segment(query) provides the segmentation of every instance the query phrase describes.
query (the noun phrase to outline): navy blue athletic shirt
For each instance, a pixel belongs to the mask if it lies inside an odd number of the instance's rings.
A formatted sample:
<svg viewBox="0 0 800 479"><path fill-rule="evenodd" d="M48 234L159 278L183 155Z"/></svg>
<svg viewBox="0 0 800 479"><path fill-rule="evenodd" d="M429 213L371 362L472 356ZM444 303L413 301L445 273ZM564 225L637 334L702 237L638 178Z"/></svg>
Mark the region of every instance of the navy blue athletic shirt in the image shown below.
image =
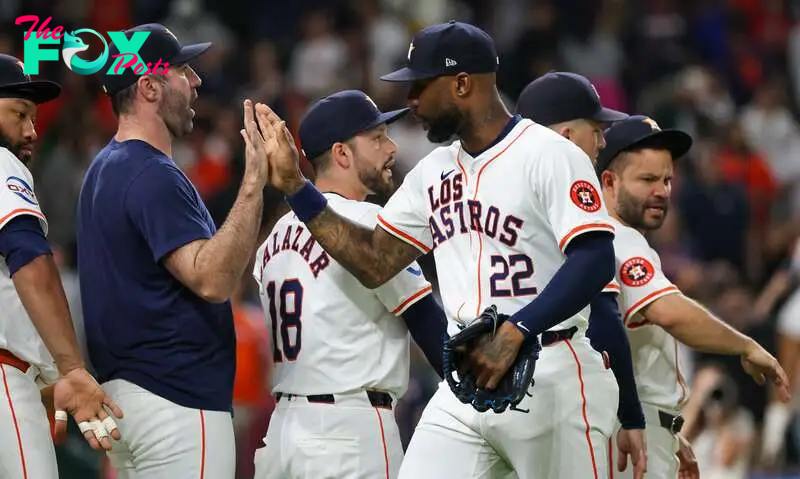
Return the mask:
<svg viewBox="0 0 800 479"><path fill-rule="evenodd" d="M235 333L230 302L215 305L200 298L171 275L161 261L168 253L194 240L211 238L216 231L212 219L195 188L169 157L145 142L137 140L118 142L113 139L93 160L86 174L79 199L77 232L79 276L89 356L101 383L114 379L124 379L180 405L192 408L225 411L232 410L232 393L235 370Z"/></svg>

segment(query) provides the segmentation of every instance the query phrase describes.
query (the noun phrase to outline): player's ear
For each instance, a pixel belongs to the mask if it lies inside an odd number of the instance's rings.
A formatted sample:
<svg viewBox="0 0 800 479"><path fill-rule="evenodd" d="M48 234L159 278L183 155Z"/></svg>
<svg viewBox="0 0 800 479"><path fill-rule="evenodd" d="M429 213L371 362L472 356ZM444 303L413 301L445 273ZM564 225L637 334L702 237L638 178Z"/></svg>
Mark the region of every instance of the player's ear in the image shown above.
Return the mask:
<svg viewBox="0 0 800 479"><path fill-rule="evenodd" d="M350 167L352 160L352 151L350 147L345 143L341 142L337 142L332 145L331 150L331 161L343 169L346 169Z"/></svg>
<svg viewBox="0 0 800 479"><path fill-rule="evenodd" d="M605 188L609 188L613 189L616 181L616 175L612 171L608 170L604 170L601 174L600 179L601 183L601 187Z"/></svg>
<svg viewBox="0 0 800 479"><path fill-rule="evenodd" d="M466 97L470 92L473 87L473 82L471 78L468 74L464 73L460 73L454 77L454 81L452 82L454 91L453 92L456 97L461 98Z"/></svg>
<svg viewBox="0 0 800 479"><path fill-rule="evenodd" d="M137 81L137 89L140 95L148 102L157 102L163 89L162 81L156 79L151 75L142 75Z"/></svg>

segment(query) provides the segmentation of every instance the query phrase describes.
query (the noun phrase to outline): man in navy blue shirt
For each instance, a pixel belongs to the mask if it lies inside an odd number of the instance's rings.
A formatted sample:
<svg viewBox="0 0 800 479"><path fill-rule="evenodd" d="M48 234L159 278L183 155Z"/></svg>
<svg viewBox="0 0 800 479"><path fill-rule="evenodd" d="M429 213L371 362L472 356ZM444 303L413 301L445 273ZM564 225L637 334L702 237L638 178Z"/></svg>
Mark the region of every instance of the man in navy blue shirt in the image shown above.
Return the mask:
<svg viewBox="0 0 800 479"><path fill-rule="evenodd" d="M119 425L124 438L108 456L120 474L138 477L176 477L233 478L235 468L235 450L231 416L235 358L235 334L229 297L242 277L255 250L262 209L262 193L268 174L263 140L255 125L252 103L245 101L246 169L238 197L219 232L194 186L172 160L172 140L192 132L194 111L191 107L201 81L188 62L208 49L209 43L182 46L169 30L155 23L126 30L129 39L136 31L150 33L138 53L144 63L168 62L168 69L136 76L130 67L115 75L102 76L103 87L120 121L116 135L96 157L87 172L78 204L78 261L88 350L100 382L127 413ZM110 63L117 53L112 46Z"/></svg>

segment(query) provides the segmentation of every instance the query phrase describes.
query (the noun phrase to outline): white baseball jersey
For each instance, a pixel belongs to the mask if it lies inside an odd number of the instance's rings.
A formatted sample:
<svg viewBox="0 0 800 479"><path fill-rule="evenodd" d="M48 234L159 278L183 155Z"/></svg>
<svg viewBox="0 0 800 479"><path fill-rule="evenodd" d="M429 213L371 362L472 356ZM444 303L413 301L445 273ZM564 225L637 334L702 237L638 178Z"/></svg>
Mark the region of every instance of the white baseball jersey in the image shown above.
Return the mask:
<svg viewBox="0 0 800 479"><path fill-rule="evenodd" d="M272 327L274 369L272 389L276 392L304 395L344 393L368 388L388 391L400 398L407 388L409 371L409 333L403 320L398 317L409 307L432 291L432 287L424 278L418 265L414 263L379 288L369 290L327 254L292 212L279 219L265 242L257 251L254 275L258 282L265 314ZM339 214L368 228L375 228L379 206L369 203L350 200L333 193L326 193L329 206Z"/></svg>
<svg viewBox="0 0 800 479"><path fill-rule="evenodd" d="M30 319L19 297L4 259L0 257L0 303L5 317L0 323L0 349L8 350L21 359L30 363L39 369L41 380L48 384L58 379L58 373L53 359ZM14 218L23 215L30 215L38 218L45 234L47 233L47 222L35 195L33 178L27 167L13 154L7 148L0 148L0 175L4 183L0 188L0 229Z"/></svg>
<svg viewBox="0 0 800 479"><path fill-rule="evenodd" d="M435 150L418 163L379 215L379 223L387 232L425 252L434 250L444 308L449 320L449 332L454 334L458 323L470 320L494 303L502 313L512 314L531 302L548 283L565 260L564 250L577 235L592 231L614 231L610 218L601 202L597 178L586 155L575 145L551 130L522 118L503 139L474 158L463 150L459 141ZM575 325L584 330L588 323L588 306L552 329L564 329Z"/></svg>
<svg viewBox="0 0 800 479"><path fill-rule="evenodd" d="M616 232L614 243L617 270L616 278L621 287L619 298L620 310L628 331L639 395L642 402L674 411L681 409L688 398L688 391L681 372L678 355L678 342L662 328L648 323L640 313L641 309L665 295L680 293L679 289L667 279L662 270L660 257L649 245L645 237L636 230L613 219Z"/></svg>

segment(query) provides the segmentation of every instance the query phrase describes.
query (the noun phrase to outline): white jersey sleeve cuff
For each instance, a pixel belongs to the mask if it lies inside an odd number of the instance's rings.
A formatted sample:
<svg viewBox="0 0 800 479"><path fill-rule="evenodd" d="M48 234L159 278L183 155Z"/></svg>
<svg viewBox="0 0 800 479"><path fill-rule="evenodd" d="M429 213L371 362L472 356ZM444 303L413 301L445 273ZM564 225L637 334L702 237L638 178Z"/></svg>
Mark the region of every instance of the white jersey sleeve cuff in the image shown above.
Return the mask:
<svg viewBox="0 0 800 479"><path fill-rule="evenodd" d="M380 215L378 215L377 220L379 226L393 236L415 247L424 254L430 252L432 249L408 233L393 225L387 221Z"/></svg>
<svg viewBox="0 0 800 479"><path fill-rule="evenodd" d="M580 225L571 230L563 237L559 243L559 247L563 253L565 252L570 242L575 238L582 234L595 231L605 231L614 234L616 229L610 224L597 222L599 223L592 223Z"/></svg>
<svg viewBox="0 0 800 479"><path fill-rule="evenodd" d="M432 292L432 285L428 284L423 288L411 295L403 301L395 308L391 312L396 316L400 316L411 306Z"/></svg>
<svg viewBox="0 0 800 479"><path fill-rule="evenodd" d="M612 282L607 285L603 288L602 293L607 293L620 294L621 290L620 286L616 282Z"/></svg>
<svg viewBox="0 0 800 479"><path fill-rule="evenodd" d="M625 312L623 319L623 323L627 325L630 328L635 328L646 324L646 321L641 321L633 323L629 323L629 320L639 311L656 300L666 295L680 293L680 291L675 285L670 285L670 286L654 291L638 301Z"/></svg>
<svg viewBox="0 0 800 479"><path fill-rule="evenodd" d="M47 223L46 219L44 215L41 211L35 209L25 208L17 208L8 213L0 219L0 230L4 227L13 219L19 216L27 215L31 215L39 219L45 235L47 234Z"/></svg>

